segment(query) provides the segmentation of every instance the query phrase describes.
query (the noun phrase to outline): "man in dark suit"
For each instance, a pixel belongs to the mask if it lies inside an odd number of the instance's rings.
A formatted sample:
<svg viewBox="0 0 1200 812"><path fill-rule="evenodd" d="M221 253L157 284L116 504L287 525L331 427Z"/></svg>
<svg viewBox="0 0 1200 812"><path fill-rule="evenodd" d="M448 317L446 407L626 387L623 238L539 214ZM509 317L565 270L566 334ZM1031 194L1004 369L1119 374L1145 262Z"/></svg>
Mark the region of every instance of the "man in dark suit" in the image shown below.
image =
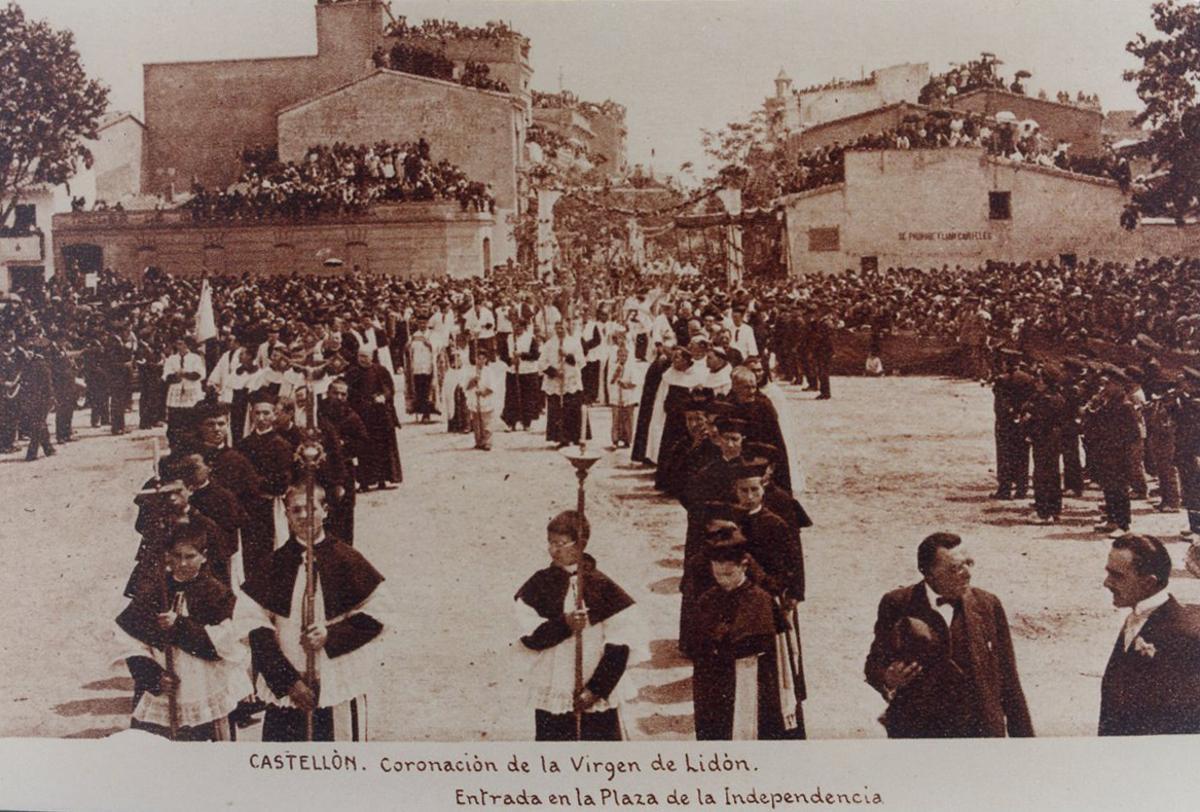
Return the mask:
<svg viewBox="0 0 1200 812"><path fill-rule="evenodd" d="M866 680L889 702L883 721L890 738L1028 737L1034 733L1018 675L1006 614L1000 601L994 595L970 586L971 557L963 550L961 537L948 533L934 533L918 546L917 562L923 581L887 593L880 602L873 640L865 665Z"/></svg>
<svg viewBox="0 0 1200 812"><path fill-rule="evenodd" d="M39 337L30 343L21 371L21 384L17 394L16 401L24 432L29 436L30 441L25 460L37 461L39 449L44 450L46 457L53 456L56 452L51 442L47 422L54 398L51 368L44 356L48 343L44 338Z"/></svg>
<svg viewBox="0 0 1200 812"><path fill-rule="evenodd" d="M813 369L820 394L815 399L822 400L827 400L831 398L830 380L830 372L834 353L832 316L824 315L813 320L810 329L810 335L809 339L813 363Z"/></svg>
<svg viewBox="0 0 1200 812"><path fill-rule="evenodd" d="M1131 609L1115 644L1101 684L1101 705L1098 735L1200 734L1200 607L1179 604L1166 590L1172 566L1171 558L1162 542L1151 536L1127 534L1115 539L1107 561L1104 585L1112 594L1114 606Z"/></svg>

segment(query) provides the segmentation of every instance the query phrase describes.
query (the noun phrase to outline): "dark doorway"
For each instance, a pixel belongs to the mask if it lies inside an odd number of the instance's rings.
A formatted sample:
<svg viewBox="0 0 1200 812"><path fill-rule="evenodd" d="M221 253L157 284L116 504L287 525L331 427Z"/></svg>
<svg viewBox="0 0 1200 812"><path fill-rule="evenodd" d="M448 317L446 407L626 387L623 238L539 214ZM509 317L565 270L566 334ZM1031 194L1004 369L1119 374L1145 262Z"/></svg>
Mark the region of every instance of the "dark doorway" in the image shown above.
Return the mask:
<svg viewBox="0 0 1200 812"><path fill-rule="evenodd" d="M93 273L98 275L103 269L103 250L99 245L82 243L69 245L63 247L63 255L66 278L73 287L83 286L87 274Z"/></svg>
<svg viewBox="0 0 1200 812"><path fill-rule="evenodd" d="M9 271L9 289L13 292L19 294L28 301L41 302L44 294L45 272L44 266L10 266Z"/></svg>

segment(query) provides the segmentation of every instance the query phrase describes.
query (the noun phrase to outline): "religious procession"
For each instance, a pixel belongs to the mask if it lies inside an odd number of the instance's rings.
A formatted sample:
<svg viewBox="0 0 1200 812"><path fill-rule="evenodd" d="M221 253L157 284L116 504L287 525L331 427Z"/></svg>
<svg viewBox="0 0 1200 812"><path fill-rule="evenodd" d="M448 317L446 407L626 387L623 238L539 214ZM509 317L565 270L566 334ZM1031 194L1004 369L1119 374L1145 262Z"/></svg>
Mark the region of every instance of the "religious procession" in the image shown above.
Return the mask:
<svg viewBox="0 0 1200 812"><path fill-rule="evenodd" d="M4 534L31 542L2 584L39 614L65 621L15 642L5 671L22 700L0 716L5 735L150 737L186 742L770 740L1200 734L1200 267L1194 229L1160 160L1170 146L1135 113L1110 123L1091 96L1026 94L1027 69L1005 81L994 53L937 71L913 62L795 89L785 70L751 120L701 137L715 170L703 180L627 161L625 105L529 89L531 41L508 23L410 22L377 0L319 0L316 56L144 65L144 118L109 110L106 87L80 87L78 134L68 208L37 197L57 174L17 189L0 236L0 485L10 504ZM246 89L244 117L223 114L220 82ZM48 650L67 656L61 674L42 680ZM8 22L39 35L15 4ZM1064 199L1079 211L1047 226Z"/></svg>

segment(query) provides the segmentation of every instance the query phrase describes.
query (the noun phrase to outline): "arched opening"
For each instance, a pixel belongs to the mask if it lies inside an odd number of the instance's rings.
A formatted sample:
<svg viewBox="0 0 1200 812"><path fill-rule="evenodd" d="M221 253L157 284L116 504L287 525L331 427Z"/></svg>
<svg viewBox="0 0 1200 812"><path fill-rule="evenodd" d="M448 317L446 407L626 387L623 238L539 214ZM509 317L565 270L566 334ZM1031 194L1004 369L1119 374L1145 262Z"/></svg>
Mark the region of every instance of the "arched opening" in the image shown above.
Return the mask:
<svg viewBox="0 0 1200 812"><path fill-rule="evenodd" d="M491 241L490 237L484 237L482 243L483 272L486 276L492 269L491 250Z"/></svg>

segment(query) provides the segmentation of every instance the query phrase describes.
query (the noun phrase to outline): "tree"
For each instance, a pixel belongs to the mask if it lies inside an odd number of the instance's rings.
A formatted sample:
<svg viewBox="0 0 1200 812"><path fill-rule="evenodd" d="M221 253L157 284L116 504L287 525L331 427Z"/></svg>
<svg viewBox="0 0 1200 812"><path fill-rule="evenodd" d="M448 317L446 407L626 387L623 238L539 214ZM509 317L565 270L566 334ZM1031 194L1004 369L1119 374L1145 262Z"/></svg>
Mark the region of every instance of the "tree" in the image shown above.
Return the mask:
<svg viewBox="0 0 1200 812"><path fill-rule="evenodd" d="M772 135L767 112L760 109L753 113L748 121L731 123L719 131L702 131L702 143L706 152L714 161L717 168L716 176L712 180L717 186L736 187L742 190L744 207L748 208L768 206L774 199L792 188L797 167L795 160L790 157L784 138Z"/></svg>
<svg viewBox="0 0 1200 812"><path fill-rule="evenodd" d="M70 30L57 31L43 21L30 21L14 2L0 10L0 122L0 224L7 222L25 190L36 185L58 186L70 179L81 165L91 167L93 157L83 141L96 139L98 120L108 105L108 88L85 74Z"/></svg>
<svg viewBox="0 0 1200 812"><path fill-rule="evenodd" d="M1122 223L1131 228L1141 215L1174 217L1178 223L1200 207L1200 109L1196 92L1200 82L1200 8L1193 4L1166 0L1153 4L1152 15L1154 26L1165 36L1152 40L1141 34L1126 45L1127 50L1142 61L1141 69L1125 71L1124 80L1137 83L1137 94L1146 107L1133 121L1134 126L1150 125L1150 137L1138 148L1141 154L1152 158L1154 173L1134 191L1132 207L1122 217Z"/></svg>

